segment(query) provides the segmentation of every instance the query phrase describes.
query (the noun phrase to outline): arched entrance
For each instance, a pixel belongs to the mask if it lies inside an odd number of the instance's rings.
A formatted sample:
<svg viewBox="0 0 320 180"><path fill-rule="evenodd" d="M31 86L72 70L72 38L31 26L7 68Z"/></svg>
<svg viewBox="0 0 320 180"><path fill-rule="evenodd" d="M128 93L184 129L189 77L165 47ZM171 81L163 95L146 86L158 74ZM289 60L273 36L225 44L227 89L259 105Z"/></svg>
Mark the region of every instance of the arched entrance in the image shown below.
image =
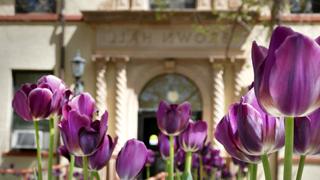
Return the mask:
<svg viewBox="0 0 320 180"><path fill-rule="evenodd" d="M196 120L202 118L202 101L200 92L196 85L192 81L186 77L180 74L174 73L157 76L148 82L141 92L139 96L139 102L138 125L138 139L142 141L146 144L147 148L157 151L157 146L156 139L150 137L155 137L159 135L159 130L157 126L156 117L156 112L158 105L161 100L165 100L171 103L181 103L187 101L191 103L192 107L192 119ZM160 165L160 166L153 168L153 172L156 172L162 170L161 163L156 163Z"/></svg>

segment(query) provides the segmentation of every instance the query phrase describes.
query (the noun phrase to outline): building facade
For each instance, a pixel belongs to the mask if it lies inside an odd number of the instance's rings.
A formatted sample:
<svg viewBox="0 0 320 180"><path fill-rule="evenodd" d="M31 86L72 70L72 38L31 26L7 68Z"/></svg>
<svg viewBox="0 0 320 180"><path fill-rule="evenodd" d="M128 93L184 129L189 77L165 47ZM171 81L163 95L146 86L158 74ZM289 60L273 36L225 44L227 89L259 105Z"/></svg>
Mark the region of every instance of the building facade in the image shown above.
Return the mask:
<svg viewBox="0 0 320 180"><path fill-rule="evenodd" d="M252 40L256 40L259 44L268 45L269 27L264 25L269 19L268 14L261 16L252 15L252 21L244 25L228 20L221 20L215 13L235 13L241 5L241 0L197 0L166 1L162 6L151 0L66 0L63 7L59 1L48 0L45 7L32 6L28 8L20 4L25 1L6 0L0 2L0 55L1 59L0 74L1 91L0 95L2 111L0 115L0 163L2 170L14 162L17 169L32 167L34 163L31 150L26 152L13 147L14 132L29 126L17 122L11 107L11 102L15 89L23 82L48 73L53 73L63 77L68 85L73 86L72 60L77 51L81 51L81 56L86 59L86 68L83 76L84 90L95 96L99 111L107 109L109 113L109 126L108 133L119 138L117 150L130 138L138 138L148 144L150 136L158 133L154 113L160 98L173 102L191 101L193 108L193 117L207 121L209 126L208 132L209 136L208 140L216 143L213 137L214 128L230 104L238 99L253 81L253 76L250 53ZM289 14L283 16L283 23L314 38L320 35L320 16L315 14ZM112 160L108 169L103 171L108 179L115 179ZM319 172L313 171L319 161L315 160L306 169L312 177ZM278 159L275 163L281 163L281 154ZM45 140L45 124L43 131ZM58 13L63 8L62 15Z"/></svg>

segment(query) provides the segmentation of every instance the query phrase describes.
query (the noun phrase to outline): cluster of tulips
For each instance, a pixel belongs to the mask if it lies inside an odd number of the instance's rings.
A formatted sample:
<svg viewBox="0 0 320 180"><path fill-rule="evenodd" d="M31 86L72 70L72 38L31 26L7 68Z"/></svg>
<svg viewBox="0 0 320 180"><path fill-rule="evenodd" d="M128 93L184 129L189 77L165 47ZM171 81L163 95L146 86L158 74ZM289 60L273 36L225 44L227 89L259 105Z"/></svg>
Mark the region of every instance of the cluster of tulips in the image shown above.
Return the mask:
<svg viewBox="0 0 320 180"><path fill-rule="evenodd" d="M252 180L256 180L257 164L262 161L266 180L271 180L271 175L268 155L285 146L284 175L284 180L292 180L292 152L299 154L300 158L297 180L301 180L305 156L320 154L320 38L314 40L287 27L277 27L272 34L269 49L258 45L254 41L252 47L252 56L254 72L254 78L253 87L236 103L231 105L227 113L218 124L214 133L216 138L241 167L246 167L249 163L249 173ZM108 111L102 113L100 120L96 120L100 112L96 111L94 99L87 93L82 93L76 96L67 88L63 81L52 75L41 77L36 84L25 84L15 94L12 105L17 114L27 121L33 121L36 133L38 168L38 179L42 179L42 167L38 133L39 129L38 122L43 119L50 119L50 141L48 167L48 178L51 179L54 135L54 119L57 119L63 144L58 151L70 161L69 179L71 179L74 165L83 169L83 176L85 180L92 176L98 177L97 171L105 166L111 157L117 143L117 138L112 139L107 133ZM187 102L180 104L170 104L161 100L156 114L158 127L162 133L159 137L159 147L161 155L167 162L168 180L179 179L188 180L193 178L206 179L218 177L227 177L228 173L224 160L219 156L219 152L209 144L205 144L207 136L207 123L201 120L195 121L191 120L191 105ZM120 179L126 180L135 178L144 166L149 167L154 160L154 154L140 141L132 139L127 141L117 155L116 170Z"/></svg>
<svg viewBox="0 0 320 180"><path fill-rule="evenodd" d="M110 135L106 134L108 126L108 115L107 111L103 112L100 120L96 120L99 113L96 109L94 100L89 93L84 93L74 96L62 80L52 75L48 75L40 78L36 84L25 84L15 93L12 105L17 114L26 121L33 121L36 133L37 157L38 166L37 175L37 179L41 180L43 177L41 172L45 170L42 166L41 153L39 142L39 121L47 119L50 121L50 134L48 166L48 179L52 179L54 173L52 169L53 162L55 121L56 118L60 131L63 145L58 148L58 152L70 161L68 179L72 179L74 166L83 168L83 178L88 179L94 176L99 180L99 175L97 171L103 168L107 164L111 157L117 142L117 138L112 139ZM143 142L133 139L127 141L118 154L116 162L116 169L118 174L121 179L132 179L140 172L146 162L147 154L147 149ZM128 157L140 157L135 159L134 165L128 163Z"/></svg>
<svg viewBox="0 0 320 180"><path fill-rule="evenodd" d="M284 173L283 180L292 180L292 156L293 152L301 156L296 179L301 180L305 157L308 155L315 155L320 153L320 73L320 37L314 40L289 28L279 26L273 32L270 44L268 49L253 42L252 49L252 59L254 71L254 79L253 86L246 95L241 98L240 102L231 105L226 116L224 116L217 126L215 134L216 139L222 144L230 155L237 159L250 163L250 173L251 179L256 179L256 166L261 160L263 165L266 180L271 180L270 169L268 159L268 154L277 151L285 145Z"/></svg>

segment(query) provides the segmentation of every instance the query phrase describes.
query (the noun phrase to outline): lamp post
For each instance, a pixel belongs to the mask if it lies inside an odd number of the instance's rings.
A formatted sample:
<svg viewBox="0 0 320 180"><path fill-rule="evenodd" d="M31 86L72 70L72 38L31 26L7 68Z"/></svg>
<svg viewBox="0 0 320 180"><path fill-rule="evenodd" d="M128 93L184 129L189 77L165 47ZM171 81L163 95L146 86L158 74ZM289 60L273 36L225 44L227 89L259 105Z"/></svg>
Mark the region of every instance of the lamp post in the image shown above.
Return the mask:
<svg viewBox="0 0 320 180"><path fill-rule="evenodd" d="M72 61L72 67L73 75L75 79L75 81L74 94L77 95L82 92L84 88L83 81L82 82L81 78L84 72L86 60L80 56L80 51L78 50L75 56Z"/></svg>

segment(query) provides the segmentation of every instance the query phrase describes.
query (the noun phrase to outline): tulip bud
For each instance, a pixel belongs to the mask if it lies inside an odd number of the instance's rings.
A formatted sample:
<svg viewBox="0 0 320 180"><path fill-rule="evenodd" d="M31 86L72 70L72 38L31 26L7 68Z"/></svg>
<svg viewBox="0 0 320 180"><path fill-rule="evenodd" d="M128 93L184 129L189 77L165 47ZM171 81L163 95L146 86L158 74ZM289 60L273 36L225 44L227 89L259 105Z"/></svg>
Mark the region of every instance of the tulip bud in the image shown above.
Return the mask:
<svg viewBox="0 0 320 180"><path fill-rule="evenodd" d="M207 136L207 123L204 121L200 121L202 120L195 122L190 121L190 122L186 130L181 133L179 137L179 143L183 150L187 152L195 152L199 150L203 147L204 142Z"/></svg>
<svg viewBox="0 0 320 180"><path fill-rule="evenodd" d="M121 180L130 180L136 177L145 165L147 159L148 151L146 147L143 142L133 139L127 141L120 151L117 158L116 163L116 170Z"/></svg>
<svg viewBox="0 0 320 180"><path fill-rule="evenodd" d="M320 107L320 92L319 88L320 82L320 70L316 67L320 67L320 47L318 42L308 37L296 32L289 28L278 26L273 32L270 43L269 49L258 45L254 41L252 47L252 59L254 71L254 86L258 101L267 112L275 116L292 116L304 116L310 113Z"/></svg>
<svg viewBox="0 0 320 180"><path fill-rule="evenodd" d="M189 120L191 113L191 105L187 102L180 104L169 104L165 101L161 101L160 103L156 114L157 118L157 123L158 127L161 131L163 133L166 135L171 135L175 136L178 135L187 128L189 121Z"/></svg>

